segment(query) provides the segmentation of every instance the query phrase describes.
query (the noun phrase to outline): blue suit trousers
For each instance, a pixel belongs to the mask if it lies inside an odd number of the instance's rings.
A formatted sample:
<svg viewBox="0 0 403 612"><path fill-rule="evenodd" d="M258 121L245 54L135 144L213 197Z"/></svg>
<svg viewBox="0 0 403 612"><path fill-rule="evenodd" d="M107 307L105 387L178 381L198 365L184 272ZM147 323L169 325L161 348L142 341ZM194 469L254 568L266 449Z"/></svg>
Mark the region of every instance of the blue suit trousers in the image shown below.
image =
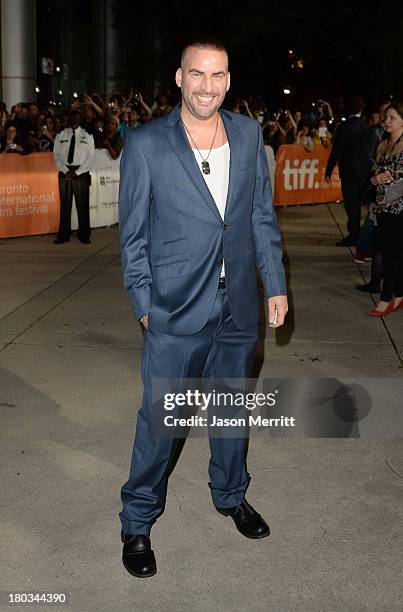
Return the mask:
<svg viewBox="0 0 403 612"><path fill-rule="evenodd" d="M258 338L258 324L254 323L242 332L234 324L229 307L226 288L219 288L210 316L205 326L199 332L189 335L173 335L152 331L152 319L146 332L142 357L142 377L144 388L143 402L138 414L129 478L121 488L122 511L119 515L124 534L149 534L153 524L164 509L167 488L168 470L179 440L155 435L151 426L152 418L151 388L153 379L220 378L249 378L255 356ZM209 485L214 505L220 507L231 507L239 505L244 499L250 479L246 464L247 438L209 437L211 455L208 472L210 480Z"/></svg>

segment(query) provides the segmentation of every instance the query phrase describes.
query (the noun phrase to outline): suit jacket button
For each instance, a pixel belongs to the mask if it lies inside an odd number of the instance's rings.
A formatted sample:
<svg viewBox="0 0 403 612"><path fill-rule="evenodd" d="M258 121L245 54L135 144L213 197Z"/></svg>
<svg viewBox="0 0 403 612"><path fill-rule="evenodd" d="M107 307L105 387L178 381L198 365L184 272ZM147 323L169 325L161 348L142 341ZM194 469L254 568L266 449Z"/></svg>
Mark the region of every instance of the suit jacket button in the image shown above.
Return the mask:
<svg viewBox="0 0 403 612"><path fill-rule="evenodd" d="M222 267L223 263L223 259L220 259L217 263L218 266L221 267Z"/></svg>
<svg viewBox="0 0 403 612"><path fill-rule="evenodd" d="M224 230L227 230L228 226L227 224L224 224L223 227Z"/></svg>

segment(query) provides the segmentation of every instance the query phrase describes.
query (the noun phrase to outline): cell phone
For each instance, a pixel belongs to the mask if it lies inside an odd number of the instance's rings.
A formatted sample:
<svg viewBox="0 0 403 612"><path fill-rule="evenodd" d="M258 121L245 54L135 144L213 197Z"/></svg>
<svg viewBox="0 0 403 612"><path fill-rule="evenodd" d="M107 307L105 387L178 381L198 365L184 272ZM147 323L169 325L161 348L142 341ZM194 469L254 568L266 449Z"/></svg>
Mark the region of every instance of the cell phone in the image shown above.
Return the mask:
<svg viewBox="0 0 403 612"><path fill-rule="evenodd" d="M327 132L327 128L325 127L319 127L319 132L318 134L320 138L324 138L325 137Z"/></svg>

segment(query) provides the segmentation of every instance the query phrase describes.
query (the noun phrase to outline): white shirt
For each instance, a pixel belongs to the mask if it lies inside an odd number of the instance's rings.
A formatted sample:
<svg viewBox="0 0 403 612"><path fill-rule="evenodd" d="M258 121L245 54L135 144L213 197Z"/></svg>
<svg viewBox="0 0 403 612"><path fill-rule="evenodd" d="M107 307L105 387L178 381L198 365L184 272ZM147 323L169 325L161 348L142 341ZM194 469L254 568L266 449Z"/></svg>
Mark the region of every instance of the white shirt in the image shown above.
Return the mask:
<svg viewBox="0 0 403 612"><path fill-rule="evenodd" d="M202 170L202 159L197 149L192 149L203 177L220 213L221 218L224 219L229 181L230 151L228 140L225 144L220 147L211 150L209 155L209 149L199 149L203 159L207 158L210 168L210 174L204 174ZM221 277L225 276L224 262L221 271Z"/></svg>
<svg viewBox="0 0 403 612"><path fill-rule="evenodd" d="M71 165L79 166L75 171L77 175L87 172L92 170L95 162L95 157L94 140L92 135L79 126L75 131L75 143L74 156ZM58 170L64 173L68 172L69 168L67 166L69 149L73 131L71 127L65 129L60 133L56 135L53 152L56 166Z"/></svg>

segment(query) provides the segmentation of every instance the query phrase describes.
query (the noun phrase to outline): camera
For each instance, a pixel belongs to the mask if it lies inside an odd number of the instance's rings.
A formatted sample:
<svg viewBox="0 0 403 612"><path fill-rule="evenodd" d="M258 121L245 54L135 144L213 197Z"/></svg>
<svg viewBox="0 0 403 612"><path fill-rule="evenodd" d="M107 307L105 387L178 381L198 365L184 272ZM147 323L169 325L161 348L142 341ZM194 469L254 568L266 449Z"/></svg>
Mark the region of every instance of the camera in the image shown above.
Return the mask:
<svg viewBox="0 0 403 612"><path fill-rule="evenodd" d="M102 127L100 127L96 129L94 133L94 143L96 147L98 147L102 145L104 143L105 139L104 132L104 128Z"/></svg>

